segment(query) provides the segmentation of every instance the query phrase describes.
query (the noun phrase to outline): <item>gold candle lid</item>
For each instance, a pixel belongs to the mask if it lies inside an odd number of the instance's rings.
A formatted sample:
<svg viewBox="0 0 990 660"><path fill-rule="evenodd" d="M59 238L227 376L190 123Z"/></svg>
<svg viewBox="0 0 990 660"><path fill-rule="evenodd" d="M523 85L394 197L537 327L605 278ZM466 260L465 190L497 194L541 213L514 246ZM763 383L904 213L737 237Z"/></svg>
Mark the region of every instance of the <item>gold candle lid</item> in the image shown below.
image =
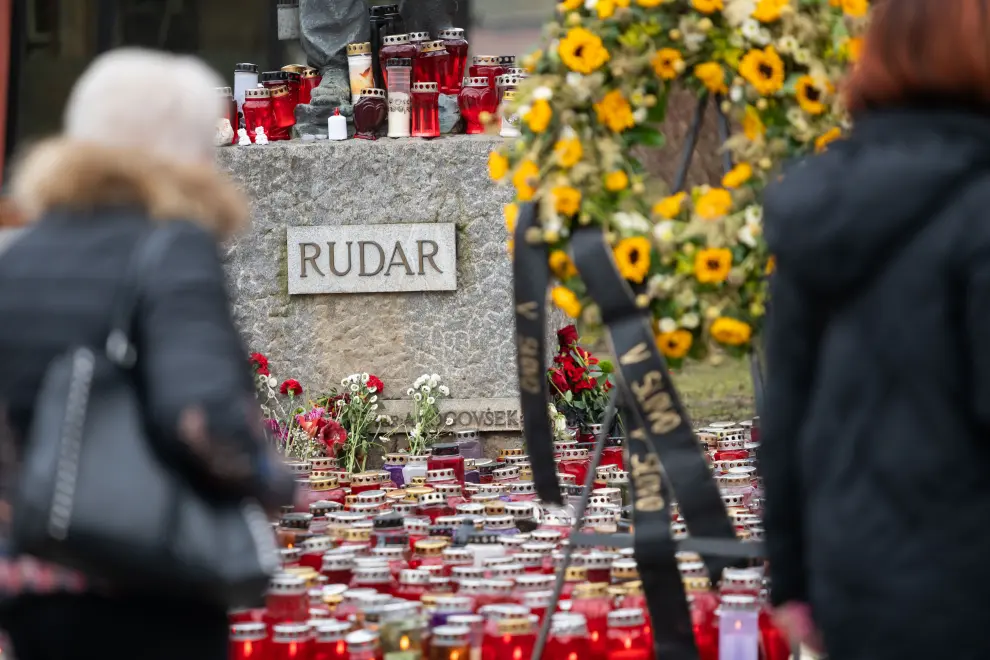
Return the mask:
<svg viewBox="0 0 990 660"><path fill-rule="evenodd" d="M271 94L271 90L267 88L263 87L254 88L245 90L245 98L270 98Z"/></svg>
<svg viewBox="0 0 990 660"><path fill-rule="evenodd" d="M489 516L499 516L504 515L506 510L504 501L499 500L485 502L485 513Z"/></svg>
<svg viewBox="0 0 990 660"><path fill-rule="evenodd" d="M527 634L531 632L533 627L530 618L509 618L497 621L497 630L499 635Z"/></svg>
<svg viewBox="0 0 990 660"><path fill-rule="evenodd" d="M611 567L611 575L613 578L634 580L639 579L638 569L634 560L616 560Z"/></svg>
<svg viewBox="0 0 990 660"><path fill-rule="evenodd" d="M454 596L455 594L447 592L443 593L427 593L422 595L421 601L424 606L428 608L435 606L438 599Z"/></svg>
<svg viewBox="0 0 990 660"><path fill-rule="evenodd" d="M408 495L406 489L393 489L386 492L386 500L391 501L401 501L407 498Z"/></svg>
<svg viewBox="0 0 990 660"><path fill-rule="evenodd" d="M505 91L503 97L504 101L515 101L518 95L518 91L510 89Z"/></svg>
<svg viewBox="0 0 990 660"><path fill-rule="evenodd" d="M361 42L359 43L352 43L347 45L347 55L350 56L366 54L371 54L371 42Z"/></svg>
<svg viewBox="0 0 990 660"><path fill-rule="evenodd" d="M523 456L525 451L521 448L504 448L499 451L501 457L503 458L507 456Z"/></svg>
<svg viewBox="0 0 990 660"><path fill-rule="evenodd" d="M275 98L283 97L288 95L289 91L287 86L279 86L271 89L271 96Z"/></svg>
<svg viewBox="0 0 990 660"><path fill-rule="evenodd" d="M406 497L407 501L417 502L420 496L433 492L433 488L421 485L417 486L412 486L405 489Z"/></svg>
<svg viewBox="0 0 990 660"><path fill-rule="evenodd" d="M299 74L303 74L306 70L310 68L306 65L298 64L289 64L291 65L286 65L281 68L282 71L290 72Z"/></svg>
<svg viewBox="0 0 990 660"><path fill-rule="evenodd" d="M583 583L575 586L573 593L573 598L580 599L607 597L609 584L601 581L596 583Z"/></svg>
<svg viewBox="0 0 990 660"><path fill-rule="evenodd" d="M705 577L693 576L683 578L684 587L686 591L708 591L711 586L709 578Z"/></svg>
<svg viewBox="0 0 990 660"><path fill-rule="evenodd" d="M428 538L416 542L414 546L415 552L424 556L442 556L443 550L450 544L446 539L434 538Z"/></svg>
<svg viewBox="0 0 990 660"><path fill-rule="evenodd" d="M315 78L320 76L319 70L314 68L308 67L301 74L303 79Z"/></svg>
<svg viewBox="0 0 990 660"><path fill-rule="evenodd" d="M565 581L570 582L583 582L587 580L587 568L584 566L568 566L565 572Z"/></svg>
<svg viewBox="0 0 990 660"><path fill-rule="evenodd" d="M475 55L472 62L476 65L487 66L497 66L499 63L499 56L495 56Z"/></svg>
<svg viewBox="0 0 990 660"><path fill-rule="evenodd" d="M342 539L347 542L357 543L361 543L370 541L372 529L351 527L343 530Z"/></svg>

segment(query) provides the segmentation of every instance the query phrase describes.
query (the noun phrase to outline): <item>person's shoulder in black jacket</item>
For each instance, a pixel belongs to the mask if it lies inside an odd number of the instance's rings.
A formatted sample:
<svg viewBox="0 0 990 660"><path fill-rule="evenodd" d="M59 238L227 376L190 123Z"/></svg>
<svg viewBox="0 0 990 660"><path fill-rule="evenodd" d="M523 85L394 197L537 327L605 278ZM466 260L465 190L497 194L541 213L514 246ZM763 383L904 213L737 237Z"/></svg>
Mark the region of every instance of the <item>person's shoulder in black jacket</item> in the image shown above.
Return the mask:
<svg viewBox="0 0 990 660"><path fill-rule="evenodd" d="M7 394L23 406L32 404L35 390L50 358L74 344L98 342L108 324L108 304L122 284L125 267L138 240L155 223L168 226L169 242L150 280L142 283L135 330L140 382L150 426L163 449L211 485L234 496L256 496L270 509L292 502L293 480L266 441L243 343L233 321L217 242L245 224L249 213L241 193L209 164L175 163L142 152L65 139L56 139L38 145L19 166L13 185L15 201L37 222L0 262L0 278L6 277L19 286L0 297L0 312L15 324L0 332L0 354L11 355L20 391ZM32 339L29 327L44 328L45 341ZM16 355L18 342L36 348Z"/></svg>

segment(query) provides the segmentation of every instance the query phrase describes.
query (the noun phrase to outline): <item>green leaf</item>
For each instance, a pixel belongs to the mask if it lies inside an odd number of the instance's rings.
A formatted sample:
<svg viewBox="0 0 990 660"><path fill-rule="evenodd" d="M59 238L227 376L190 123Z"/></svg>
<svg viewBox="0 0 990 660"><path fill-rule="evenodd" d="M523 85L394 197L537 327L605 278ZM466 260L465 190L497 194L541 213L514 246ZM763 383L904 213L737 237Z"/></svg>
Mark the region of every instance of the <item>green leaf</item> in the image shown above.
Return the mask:
<svg viewBox="0 0 990 660"><path fill-rule="evenodd" d="M640 125L627 130L623 135L627 144L632 145L641 145L655 147L661 147L665 145L666 141L665 137L662 132L657 129L650 126Z"/></svg>

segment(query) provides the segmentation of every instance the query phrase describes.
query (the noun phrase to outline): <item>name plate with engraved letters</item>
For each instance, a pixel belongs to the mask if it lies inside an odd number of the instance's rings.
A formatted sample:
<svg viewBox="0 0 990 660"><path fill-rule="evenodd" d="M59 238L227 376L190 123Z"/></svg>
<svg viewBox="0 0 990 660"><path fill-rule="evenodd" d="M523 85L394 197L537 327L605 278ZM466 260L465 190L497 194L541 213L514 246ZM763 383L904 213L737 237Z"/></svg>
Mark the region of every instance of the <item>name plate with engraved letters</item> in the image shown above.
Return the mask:
<svg viewBox="0 0 990 660"><path fill-rule="evenodd" d="M506 398L478 399L459 399L443 400L440 409L441 424L444 431L451 432L469 429L477 429L481 431L516 431L521 429L522 417L519 407L519 398ZM412 418L412 404L408 399L383 401L384 414L390 416L392 423L389 428L397 429L412 427L415 423Z"/></svg>
<svg viewBox="0 0 990 660"><path fill-rule="evenodd" d="M452 291L457 289L456 235L454 223L317 226L291 226L287 228L288 264L288 290L290 294L388 293L426 291Z"/></svg>

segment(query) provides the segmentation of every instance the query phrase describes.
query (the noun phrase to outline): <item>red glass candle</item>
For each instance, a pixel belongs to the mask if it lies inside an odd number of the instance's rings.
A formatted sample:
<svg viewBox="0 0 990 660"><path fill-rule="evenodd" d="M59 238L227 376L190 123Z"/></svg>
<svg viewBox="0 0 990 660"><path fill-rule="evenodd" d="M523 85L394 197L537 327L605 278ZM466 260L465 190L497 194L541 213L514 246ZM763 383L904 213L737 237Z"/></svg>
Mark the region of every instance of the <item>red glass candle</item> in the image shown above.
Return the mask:
<svg viewBox="0 0 990 660"><path fill-rule="evenodd" d="M262 127L266 135L270 137L275 129L275 118L270 89L262 88L249 89L245 91L245 101L243 105L243 111L245 122L245 128L250 138L254 140L256 133L256 128Z"/></svg>
<svg viewBox="0 0 990 660"><path fill-rule="evenodd" d="M552 601L553 594L553 590L545 590L541 591L528 591L522 594L518 599L521 605L529 609L530 613L536 616L538 620L541 624L546 615ZM556 657L551 655L546 657Z"/></svg>
<svg viewBox="0 0 990 660"><path fill-rule="evenodd" d="M789 642L785 634L774 623L769 606L764 605L760 611L759 620L761 655L762 660L788 660L791 654Z"/></svg>
<svg viewBox="0 0 990 660"><path fill-rule="evenodd" d="M465 483L465 478L464 459L460 454L460 447L455 443L435 444L427 465L428 470L447 469L453 469L457 482L462 485Z"/></svg>
<svg viewBox="0 0 990 660"><path fill-rule="evenodd" d="M290 129L295 123L295 119L294 115L295 105L291 97L291 93L286 86L280 86L271 89L272 102L274 110L276 127L280 129ZM289 139L280 135L275 139Z"/></svg>
<svg viewBox="0 0 990 660"><path fill-rule="evenodd" d="M478 55L473 58L473 63L469 69L469 76L473 78L476 77L482 77L486 78L486 84L494 93L496 90L496 78L505 73L505 69L499 62L499 57L495 56L482 56Z"/></svg>
<svg viewBox="0 0 990 660"><path fill-rule="evenodd" d="M234 133L231 144L238 144L237 131L239 127L238 116L238 108L233 91L230 87L221 87L216 90L221 99L223 110L220 119L227 119Z"/></svg>
<svg viewBox="0 0 990 660"><path fill-rule="evenodd" d="M750 456L749 451L745 449L745 441L741 433L724 436L718 440L717 449L714 454L714 461L720 461L748 459Z"/></svg>
<svg viewBox="0 0 990 660"><path fill-rule="evenodd" d="M277 575L271 580L266 595L266 618L269 623L280 623L303 622L308 619L309 606L306 582L302 578L289 575Z"/></svg>
<svg viewBox="0 0 990 660"><path fill-rule="evenodd" d="M343 550L348 549L356 555L365 554L370 550L371 538L371 529L365 528L351 527L343 530L341 536L341 540L339 544L339 549Z"/></svg>
<svg viewBox="0 0 990 660"><path fill-rule="evenodd" d="M717 619L718 597L711 591L709 578L702 576L684 577L685 590L690 602L690 611L694 635L699 654L700 660L718 660L718 634Z"/></svg>
<svg viewBox="0 0 990 660"><path fill-rule="evenodd" d="M291 135L291 126L295 123L294 112L298 99L298 87L294 95L290 87L290 73L285 71L272 71L262 73L260 77L261 84L272 92L272 98L275 120L272 132L268 136L270 140L289 140ZM283 87L287 90L285 94L280 94L276 97L275 90Z"/></svg>
<svg viewBox="0 0 990 660"><path fill-rule="evenodd" d="M301 87L302 87L302 73L311 67L295 64L282 67L281 72L288 74L285 81L295 104L299 103Z"/></svg>
<svg viewBox="0 0 990 660"><path fill-rule="evenodd" d="M313 660L348 660L348 655L345 637L352 629L352 623L332 620L320 620L314 624L316 638L314 647Z"/></svg>
<svg viewBox="0 0 990 660"><path fill-rule="evenodd" d="M411 569L418 569L427 565L443 566L443 551L448 545L448 541L440 539L427 538L416 542L413 553L409 563Z"/></svg>
<svg viewBox="0 0 990 660"><path fill-rule="evenodd" d="M378 472L364 472L351 475L350 491L352 495L356 495L370 491L380 490L381 482ZM377 94L372 96L378 96Z"/></svg>
<svg viewBox="0 0 990 660"><path fill-rule="evenodd" d="M403 517L398 514L379 515L373 521L372 544L374 548L391 547L400 547L408 550L409 534L406 530Z"/></svg>
<svg viewBox="0 0 990 660"><path fill-rule="evenodd" d="M652 636L647 634L643 610L631 609L623 609L610 612L608 616L608 625L606 646L607 650L607 660L654 660L655 656Z"/></svg>
<svg viewBox="0 0 990 660"><path fill-rule="evenodd" d="M353 576L350 585L350 589L373 589L379 593L391 595L394 591L395 587L390 569L387 565L377 565L363 566L357 565L353 571Z"/></svg>
<svg viewBox="0 0 990 660"><path fill-rule="evenodd" d="M298 104L310 104L313 91L319 86L322 81L322 77L317 69L311 68L307 68L301 75L301 83L299 91L299 95Z"/></svg>
<svg viewBox="0 0 990 660"><path fill-rule="evenodd" d="M570 612L583 615L585 619L588 635L591 658L597 659L605 657L606 649L606 634L608 627L608 614L613 608L607 592L607 584L601 583L584 583L576 586L573 591Z"/></svg>
<svg viewBox="0 0 990 660"><path fill-rule="evenodd" d="M380 129L386 124L388 108L385 90L377 88L367 88L361 91L358 101L354 106L354 120L356 132L355 137L359 139L376 140ZM375 490L380 485L376 482L373 486ZM352 484L352 493L355 492Z"/></svg>
<svg viewBox="0 0 990 660"><path fill-rule="evenodd" d="M467 660L471 652L471 646L470 642L471 632L470 628L466 626L438 626L432 629L429 651L427 655L428 660Z"/></svg>
<svg viewBox="0 0 990 660"><path fill-rule="evenodd" d="M460 90L465 73L469 45L464 36L465 31L461 28L448 28L439 32L439 39L443 41L446 50L449 56L445 70L441 80L441 92L450 94L456 93Z"/></svg>
<svg viewBox="0 0 990 660"><path fill-rule="evenodd" d="M395 590L394 594L396 598L418 602L429 589L430 575L429 571L411 569L407 569L400 572L398 585Z"/></svg>
<svg viewBox="0 0 990 660"><path fill-rule="evenodd" d="M361 630L348 634L345 640L347 644L349 660L381 660L381 651L378 633L368 630Z"/></svg>
<svg viewBox="0 0 990 660"><path fill-rule="evenodd" d="M484 114L493 115L497 109L498 100L494 87L488 85L488 77L478 76L467 79L459 95L459 106L466 123L466 134L480 134L484 132L485 127L482 121ZM486 483L486 476L485 471L481 470L481 483Z"/></svg>
<svg viewBox="0 0 990 660"><path fill-rule="evenodd" d="M431 491L419 496L416 511L417 515L429 518L431 524L436 523L437 518L444 516L454 516L455 510L447 504L445 496L441 493Z"/></svg>
<svg viewBox="0 0 990 660"><path fill-rule="evenodd" d="M411 132L413 137L428 138L434 138L440 136L439 115L439 99L438 84L434 82L415 82L412 86L412 105Z"/></svg>
<svg viewBox="0 0 990 660"><path fill-rule="evenodd" d="M561 453L561 459L558 465L558 471L566 474L570 474L574 476L577 485L585 484L590 463L587 449L564 449Z"/></svg>
<svg viewBox="0 0 990 660"><path fill-rule="evenodd" d="M353 554L326 554L323 558L321 568L321 574L326 577L328 584L349 584L353 577L353 569L355 565L355 559Z"/></svg>
<svg viewBox="0 0 990 660"><path fill-rule="evenodd" d="M449 56L445 49L443 41L428 41L422 43L413 62L413 83L424 83L429 82L436 83L438 91L441 80L447 67Z"/></svg>
<svg viewBox="0 0 990 660"><path fill-rule="evenodd" d="M389 59L398 58L407 58L413 60L419 55L419 47L411 42L408 34L396 34L383 37L383 45L380 52L380 64L385 79L386 89L388 85L388 78L387 63Z"/></svg>
<svg viewBox="0 0 990 660"><path fill-rule="evenodd" d="M547 642L545 657L563 660L598 660L604 656L596 653L592 648L586 624L585 617L574 613L559 613L552 616L550 636Z"/></svg>
<svg viewBox="0 0 990 660"><path fill-rule="evenodd" d="M482 660L526 660L532 657L536 636L531 620L527 618L514 618L497 621L496 633L493 635L486 633L483 644Z"/></svg>
<svg viewBox="0 0 990 660"><path fill-rule="evenodd" d="M323 555L332 548L332 539L327 536L316 536L302 542L300 545L301 554L299 562L300 566L310 568L318 572L322 571L323 565Z"/></svg>
<svg viewBox="0 0 990 660"><path fill-rule="evenodd" d="M267 636L267 626L263 623L239 623L231 626L230 631L228 660L266 660L267 656L266 640Z"/></svg>
<svg viewBox="0 0 990 660"><path fill-rule="evenodd" d="M624 460L623 439L619 437L611 437L606 440L606 446L604 449L600 465L614 465L618 471L625 471Z"/></svg>
<svg viewBox="0 0 990 660"><path fill-rule="evenodd" d="M272 638L269 648L268 660L311 660L315 644L312 629L308 624L275 624L272 629Z"/></svg>

